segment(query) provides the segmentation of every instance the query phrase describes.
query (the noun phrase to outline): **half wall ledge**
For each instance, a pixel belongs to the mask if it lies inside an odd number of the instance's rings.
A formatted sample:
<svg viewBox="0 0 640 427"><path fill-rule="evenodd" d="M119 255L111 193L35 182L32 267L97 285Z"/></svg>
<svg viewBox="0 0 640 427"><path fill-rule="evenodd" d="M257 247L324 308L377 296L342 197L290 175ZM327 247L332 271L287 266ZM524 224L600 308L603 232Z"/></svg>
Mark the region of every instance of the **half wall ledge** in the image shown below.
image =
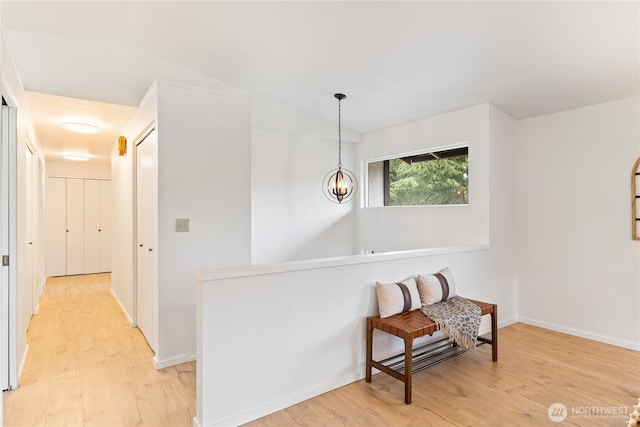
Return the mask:
<svg viewBox="0 0 640 427"><path fill-rule="evenodd" d="M474 245L443 247L389 252L381 252L370 254L293 261L278 263L216 269L203 270L196 272L196 279L203 282L231 278L254 276L269 274L326 268L388 261L458 253L482 251L490 248L489 244L476 244Z"/></svg>

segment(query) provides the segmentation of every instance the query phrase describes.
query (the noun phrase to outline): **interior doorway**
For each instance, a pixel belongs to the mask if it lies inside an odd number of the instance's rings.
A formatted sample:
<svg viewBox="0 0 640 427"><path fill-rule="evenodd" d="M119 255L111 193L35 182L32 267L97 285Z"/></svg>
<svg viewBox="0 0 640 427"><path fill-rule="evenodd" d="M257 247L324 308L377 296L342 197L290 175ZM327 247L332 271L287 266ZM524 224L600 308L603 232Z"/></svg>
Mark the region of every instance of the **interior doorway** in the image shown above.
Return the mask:
<svg viewBox="0 0 640 427"><path fill-rule="evenodd" d="M8 99L3 96L2 100L0 120L0 253L1 257L0 290L0 381L3 391L17 387L16 342L16 330L15 326L16 314L16 268L17 252L16 248L17 182L16 166L17 162L16 150L17 118L16 109L9 105Z"/></svg>

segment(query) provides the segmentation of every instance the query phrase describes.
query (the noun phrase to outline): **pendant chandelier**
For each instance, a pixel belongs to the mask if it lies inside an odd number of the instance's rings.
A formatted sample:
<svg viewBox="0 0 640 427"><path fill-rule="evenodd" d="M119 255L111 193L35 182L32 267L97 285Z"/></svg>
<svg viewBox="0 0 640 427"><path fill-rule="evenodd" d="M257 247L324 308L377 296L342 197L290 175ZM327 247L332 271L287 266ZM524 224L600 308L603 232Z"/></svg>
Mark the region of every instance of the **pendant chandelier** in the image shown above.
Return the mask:
<svg viewBox="0 0 640 427"><path fill-rule="evenodd" d="M328 172L323 181L323 192L328 199L333 202L339 204L351 201L357 192L357 180L354 173L342 167L342 163L341 150L342 146L341 139L341 101L346 98L346 95L338 93L333 96L338 100L338 140L339 144L338 157L338 167Z"/></svg>

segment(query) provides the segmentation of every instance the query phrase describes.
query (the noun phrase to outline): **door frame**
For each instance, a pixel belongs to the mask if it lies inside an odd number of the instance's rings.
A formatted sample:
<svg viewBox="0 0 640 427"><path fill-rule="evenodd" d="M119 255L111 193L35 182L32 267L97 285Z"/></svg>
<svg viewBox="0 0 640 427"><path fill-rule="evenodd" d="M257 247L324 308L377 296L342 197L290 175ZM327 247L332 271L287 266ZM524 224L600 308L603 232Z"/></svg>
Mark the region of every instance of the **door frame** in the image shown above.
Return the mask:
<svg viewBox="0 0 640 427"><path fill-rule="evenodd" d="M0 285L1 289L0 296L0 361L0 377L3 389L15 389L18 385L17 342L17 239L17 105L8 92L5 86L1 84L2 112L2 122L8 126L1 126L0 144L2 151L2 164L0 168L2 172L2 203L1 226L4 231L0 247L2 255L9 255L9 266L1 266Z"/></svg>
<svg viewBox="0 0 640 427"><path fill-rule="evenodd" d="M39 262L38 253L38 249L40 241L38 233L39 228L37 224L38 220L39 185L38 180L39 179L37 153L28 137L27 136L25 148L29 153L25 152L26 180L26 184L27 194L25 195L26 201L26 218L28 222L26 227L28 240L30 254L31 262L29 274L29 280L32 290L32 314L37 316L39 307L38 278L37 266Z"/></svg>
<svg viewBox="0 0 640 427"><path fill-rule="evenodd" d="M133 232L132 241L134 258L133 263L133 321L132 326L138 327L138 271L139 267L138 262L139 251L138 244L138 189L137 176L138 170L137 163L138 159L137 152L138 146L146 140L150 136L154 135L152 150L153 154L152 179L154 183L157 183L157 156L158 158L157 129L155 123L150 123L134 140L132 152L133 157L132 161L133 211ZM152 295L152 329L150 347L157 356L158 346L158 295L157 262L158 258L157 247L158 236L157 235L157 206L158 202L157 191L157 186L152 187L152 227L153 231L152 246L154 250L152 257L152 275L151 279Z"/></svg>

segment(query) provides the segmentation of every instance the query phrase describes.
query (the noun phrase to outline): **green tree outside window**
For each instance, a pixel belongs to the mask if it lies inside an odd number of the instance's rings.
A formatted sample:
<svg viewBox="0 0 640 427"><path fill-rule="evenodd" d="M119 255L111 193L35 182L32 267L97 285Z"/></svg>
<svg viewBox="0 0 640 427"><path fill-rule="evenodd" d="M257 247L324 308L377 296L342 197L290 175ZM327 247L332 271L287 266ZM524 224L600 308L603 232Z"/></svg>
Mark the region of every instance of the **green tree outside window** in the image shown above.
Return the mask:
<svg viewBox="0 0 640 427"><path fill-rule="evenodd" d="M468 155L413 162L405 160L399 158L388 160L388 197L387 206L445 205L462 204L468 204Z"/></svg>

